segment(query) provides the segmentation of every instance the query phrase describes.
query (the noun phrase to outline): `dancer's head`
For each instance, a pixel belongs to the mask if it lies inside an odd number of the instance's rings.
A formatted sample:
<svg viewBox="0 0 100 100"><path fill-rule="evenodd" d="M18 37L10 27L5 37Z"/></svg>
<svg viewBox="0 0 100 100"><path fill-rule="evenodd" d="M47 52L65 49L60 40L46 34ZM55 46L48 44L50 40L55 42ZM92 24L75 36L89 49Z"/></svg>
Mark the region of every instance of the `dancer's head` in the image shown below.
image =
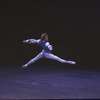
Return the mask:
<svg viewBox="0 0 100 100"><path fill-rule="evenodd" d="M46 41L48 41L48 34L47 33L43 33L42 35L41 33L41 40Z"/></svg>

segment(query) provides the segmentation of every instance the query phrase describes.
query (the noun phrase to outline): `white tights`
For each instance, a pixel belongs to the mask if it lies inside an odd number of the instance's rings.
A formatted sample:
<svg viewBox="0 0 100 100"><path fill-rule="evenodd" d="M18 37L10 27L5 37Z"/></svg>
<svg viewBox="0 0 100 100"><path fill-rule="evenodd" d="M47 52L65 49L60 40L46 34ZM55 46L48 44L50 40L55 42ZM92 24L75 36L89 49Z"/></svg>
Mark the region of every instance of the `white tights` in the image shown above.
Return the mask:
<svg viewBox="0 0 100 100"><path fill-rule="evenodd" d="M67 63L67 60L62 59L50 53L45 53L43 50L42 52L38 54L35 58L32 59L26 64L29 65L33 63L39 59L44 57L48 59L51 59L56 60L62 63Z"/></svg>

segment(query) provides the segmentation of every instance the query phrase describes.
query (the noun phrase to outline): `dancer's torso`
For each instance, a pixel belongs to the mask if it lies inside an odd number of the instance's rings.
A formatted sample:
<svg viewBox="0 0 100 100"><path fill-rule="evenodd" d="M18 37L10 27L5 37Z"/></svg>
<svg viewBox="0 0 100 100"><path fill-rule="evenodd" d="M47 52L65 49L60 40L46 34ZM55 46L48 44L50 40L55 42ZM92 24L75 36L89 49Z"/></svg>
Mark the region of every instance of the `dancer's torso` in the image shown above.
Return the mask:
<svg viewBox="0 0 100 100"><path fill-rule="evenodd" d="M48 42L46 42L41 40L39 41L39 45L43 48L44 52L49 53L51 52L47 46L44 45Z"/></svg>

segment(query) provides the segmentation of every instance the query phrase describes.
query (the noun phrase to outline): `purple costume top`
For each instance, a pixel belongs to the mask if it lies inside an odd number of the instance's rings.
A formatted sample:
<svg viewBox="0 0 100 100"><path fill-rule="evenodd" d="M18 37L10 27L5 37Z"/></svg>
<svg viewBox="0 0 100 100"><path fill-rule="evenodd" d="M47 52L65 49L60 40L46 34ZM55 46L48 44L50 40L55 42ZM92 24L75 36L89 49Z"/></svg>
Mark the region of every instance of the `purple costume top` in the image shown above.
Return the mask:
<svg viewBox="0 0 100 100"><path fill-rule="evenodd" d="M47 47L46 44L47 42L40 40L38 44L41 46L46 53L50 53L51 52L49 48L48 49L48 45Z"/></svg>
<svg viewBox="0 0 100 100"><path fill-rule="evenodd" d="M52 45L49 44L49 42L43 41L41 39L35 40L37 39L29 39L28 38L27 43L31 44L32 43L37 43L38 44L43 48L44 52L49 53L51 52L50 48L53 48Z"/></svg>

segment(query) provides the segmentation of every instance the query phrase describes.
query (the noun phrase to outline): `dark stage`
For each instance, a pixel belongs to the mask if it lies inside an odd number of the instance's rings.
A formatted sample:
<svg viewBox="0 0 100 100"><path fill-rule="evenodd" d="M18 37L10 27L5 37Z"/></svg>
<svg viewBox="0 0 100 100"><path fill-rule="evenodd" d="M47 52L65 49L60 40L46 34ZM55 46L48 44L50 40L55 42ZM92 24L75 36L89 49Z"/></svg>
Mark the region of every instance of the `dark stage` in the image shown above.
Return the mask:
<svg viewBox="0 0 100 100"><path fill-rule="evenodd" d="M58 99L100 99L100 1L98 0L0 0L0 99ZM43 50L38 44L26 44L22 43L23 40L30 39L40 39L41 34L45 32L49 35L49 43L53 46L53 50L51 53L63 59L77 62L77 64L75 65L64 64L53 60L43 58L29 66L28 68L22 69L21 66L37 55Z"/></svg>
<svg viewBox="0 0 100 100"><path fill-rule="evenodd" d="M83 69L78 67L82 67L80 66L77 67L76 65L72 66L73 65L63 64L51 64L47 65L41 64L33 64L28 67L29 68L21 69L21 65L23 64L16 64L6 64L0 68L0 99L100 99L100 72L91 70L90 69L88 70L84 65ZM6 67L6 68L4 67L5 65Z"/></svg>

